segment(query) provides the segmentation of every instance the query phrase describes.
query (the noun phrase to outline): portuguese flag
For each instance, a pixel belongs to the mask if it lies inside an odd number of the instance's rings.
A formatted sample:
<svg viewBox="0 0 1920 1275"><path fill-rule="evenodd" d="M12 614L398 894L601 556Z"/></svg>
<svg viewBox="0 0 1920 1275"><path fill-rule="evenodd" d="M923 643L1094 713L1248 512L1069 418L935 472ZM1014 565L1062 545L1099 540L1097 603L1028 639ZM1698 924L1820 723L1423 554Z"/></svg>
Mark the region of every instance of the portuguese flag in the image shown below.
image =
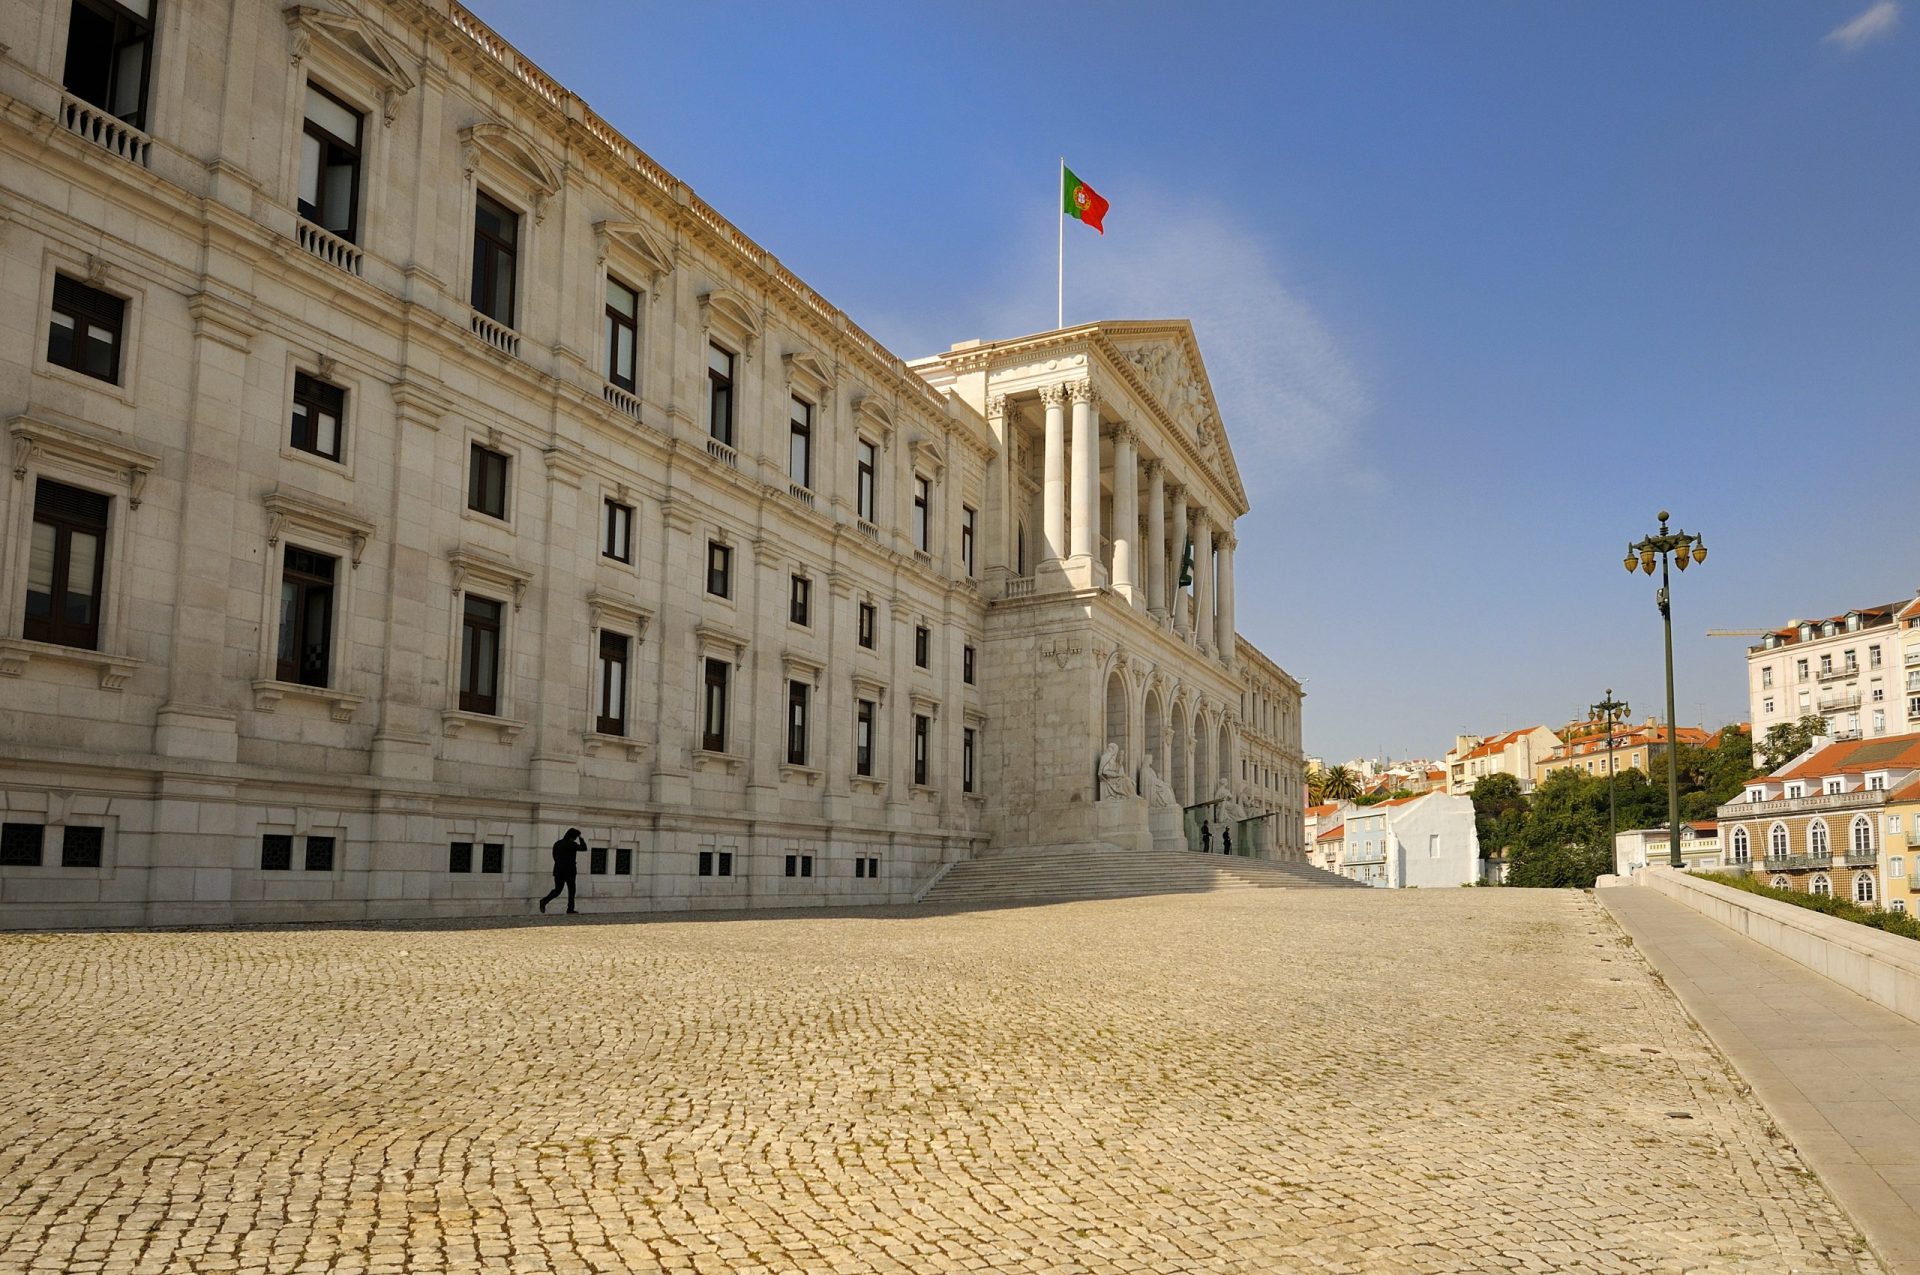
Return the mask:
<svg viewBox="0 0 1920 1275"><path fill-rule="evenodd" d="M1091 226L1103 235L1102 220L1110 203L1063 165L1063 213Z"/></svg>

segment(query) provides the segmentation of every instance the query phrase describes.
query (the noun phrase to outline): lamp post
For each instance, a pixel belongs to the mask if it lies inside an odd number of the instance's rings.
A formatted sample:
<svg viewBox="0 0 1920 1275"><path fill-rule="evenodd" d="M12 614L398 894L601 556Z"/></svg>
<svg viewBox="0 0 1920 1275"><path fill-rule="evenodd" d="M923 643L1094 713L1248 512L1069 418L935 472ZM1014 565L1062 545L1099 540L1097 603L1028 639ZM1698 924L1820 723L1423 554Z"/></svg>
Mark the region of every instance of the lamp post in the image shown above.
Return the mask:
<svg viewBox="0 0 1920 1275"><path fill-rule="evenodd" d="M1671 628L1669 557L1683 573L1691 563L1703 564L1707 556L1707 549L1701 536L1668 530L1669 511L1659 512L1659 531L1629 545L1624 565L1629 574L1637 567L1650 576L1658 562L1663 581L1656 596L1664 627L1668 738L1666 742L1669 797L1670 867L1683 868L1679 827L1675 704Z"/></svg>
<svg viewBox="0 0 1920 1275"><path fill-rule="evenodd" d="M1631 710L1626 702L1614 700L1611 688L1607 688L1603 701L1591 706L1589 710L1590 715L1599 716L1604 714L1607 726L1607 765L1609 797L1610 836L1613 840L1610 846L1610 854L1617 845L1617 814L1614 783L1615 779L1615 724L1618 719L1624 716Z"/></svg>

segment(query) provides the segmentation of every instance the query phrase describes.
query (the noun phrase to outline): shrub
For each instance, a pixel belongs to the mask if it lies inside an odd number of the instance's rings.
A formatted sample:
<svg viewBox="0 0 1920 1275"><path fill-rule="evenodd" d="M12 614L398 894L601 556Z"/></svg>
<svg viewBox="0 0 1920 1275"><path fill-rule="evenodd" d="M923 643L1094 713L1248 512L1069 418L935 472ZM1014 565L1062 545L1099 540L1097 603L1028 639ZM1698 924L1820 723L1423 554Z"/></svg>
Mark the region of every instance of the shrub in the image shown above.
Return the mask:
<svg viewBox="0 0 1920 1275"><path fill-rule="evenodd" d="M1698 873L1699 877L1848 921L1861 924L1906 938L1920 940L1920 918L1905 913L1870 909L1834 896L1819 896L1771 887L1748 874Z"/></svg>

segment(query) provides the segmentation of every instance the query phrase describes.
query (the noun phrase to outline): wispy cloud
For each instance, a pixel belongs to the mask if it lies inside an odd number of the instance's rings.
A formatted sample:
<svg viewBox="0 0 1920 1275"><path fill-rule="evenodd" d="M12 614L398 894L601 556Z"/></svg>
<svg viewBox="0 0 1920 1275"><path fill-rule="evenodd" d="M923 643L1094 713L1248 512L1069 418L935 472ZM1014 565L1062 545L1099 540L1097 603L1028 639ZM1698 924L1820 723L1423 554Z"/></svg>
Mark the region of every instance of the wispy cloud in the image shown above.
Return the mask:
<svg viewBox="0 0 1920 1275"><path fill-rule="evenodd" d="M1874 4L1854 18L1831 31L1823 38L1823 42L1837 45L1848 53L1891 34L1898 24L1901 10L1898 0L1878 0Z"/></svg>
<svg viewBox="0 0 1920 1275"><path fill-rule="evenodd" d="M1241 217L1215 206L1136 188L1109 221L1104 239L1078 238L1068 244L1067 321L1175 318L1191 320L1243 479L1258 503L1257 492L1336 478L1371 485L1374 475L1357 457L1356 440L1373 407L1368 387L1333 328L1286 274L1269 243ZM993 334L1009 335L1041 326L1030 302L999 317ZM1053 262L1047 261L1045 276L1050 284Z"/></svg>

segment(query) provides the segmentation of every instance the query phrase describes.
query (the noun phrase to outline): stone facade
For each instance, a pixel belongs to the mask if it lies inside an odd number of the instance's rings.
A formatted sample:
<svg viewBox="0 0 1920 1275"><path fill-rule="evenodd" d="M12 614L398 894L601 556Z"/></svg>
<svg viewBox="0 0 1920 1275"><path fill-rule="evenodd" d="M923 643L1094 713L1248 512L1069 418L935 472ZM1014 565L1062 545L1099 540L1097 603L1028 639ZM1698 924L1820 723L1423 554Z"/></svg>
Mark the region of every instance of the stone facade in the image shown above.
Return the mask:
<svg viewBox="0 0 1920 1275"><path fill-rule="evenodd" d="M945 862L1004 844L1154 841L1146 796L1097 801L1102 744L1115 739L1129 783L1152 755L1187 803L1238 766L1250 649L1233 634L1232 524L1248 508L1189 327L1177 322L1055 332L906 365L460 7L444 0L276 8L229 0L165 0L115 37L144 51L137 78L63 81L96 54L75 0L0 14L0 186L0 391L9 473L0 476L1 925L118 924L475 914L522 910L547 884L550 841L578 825L596 850L580 863L585 907L674 908L905 901ZM1268 752L1298 760L1298 687L1261 658L1262 685L1292 699ZM1201 547L1194 594L1170 586L1175 533L1189 516Z"/></svg>

